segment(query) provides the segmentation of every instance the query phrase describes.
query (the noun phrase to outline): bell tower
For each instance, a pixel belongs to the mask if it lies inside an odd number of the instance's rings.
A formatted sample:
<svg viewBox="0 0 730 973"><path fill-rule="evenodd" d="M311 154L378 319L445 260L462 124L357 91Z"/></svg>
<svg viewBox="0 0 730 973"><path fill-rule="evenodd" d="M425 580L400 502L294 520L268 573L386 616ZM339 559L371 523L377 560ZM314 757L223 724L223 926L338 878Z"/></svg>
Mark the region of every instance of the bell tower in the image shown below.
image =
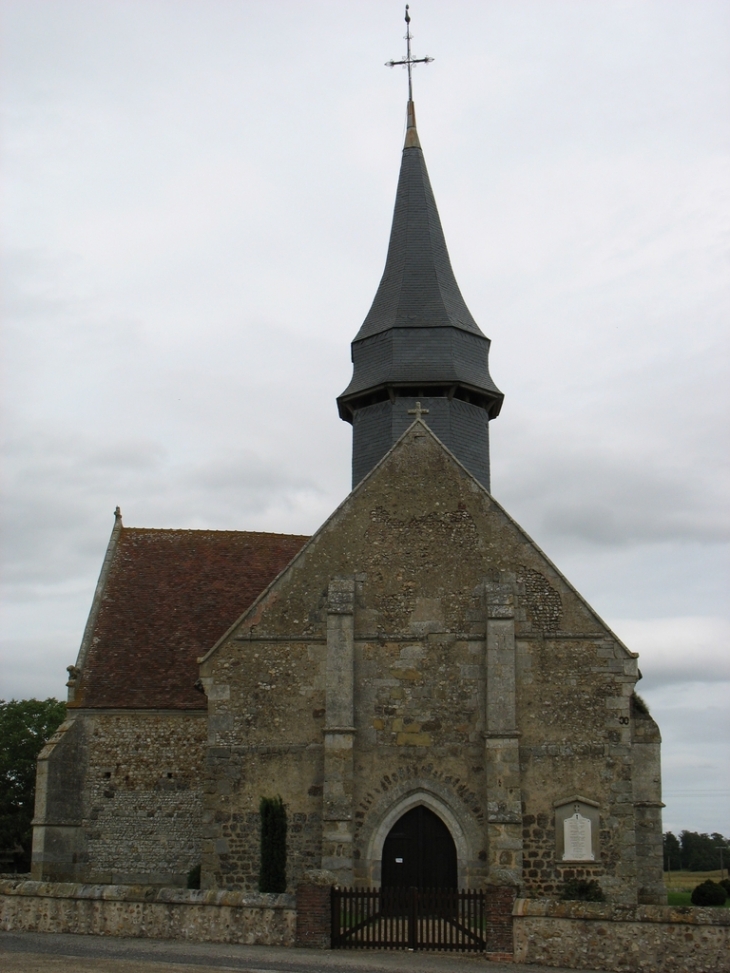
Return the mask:
<svg viewBox="0 0 730 973"><path fill-rule="evenodd" d="M490 490L489 421L499 414L504 396L490 378L488 367L489 340L481 331L467 307L454 276L417 131L410 67L433 59L411 57L410 17L406 6L407 57L387 64L401 64L408 67L409 95L407 106L407 125L386 264L374 301L352 345L353 378L345 391L337 399L340 418L353 424L353 486L368 474L418 415L476 478Z"/></svg>

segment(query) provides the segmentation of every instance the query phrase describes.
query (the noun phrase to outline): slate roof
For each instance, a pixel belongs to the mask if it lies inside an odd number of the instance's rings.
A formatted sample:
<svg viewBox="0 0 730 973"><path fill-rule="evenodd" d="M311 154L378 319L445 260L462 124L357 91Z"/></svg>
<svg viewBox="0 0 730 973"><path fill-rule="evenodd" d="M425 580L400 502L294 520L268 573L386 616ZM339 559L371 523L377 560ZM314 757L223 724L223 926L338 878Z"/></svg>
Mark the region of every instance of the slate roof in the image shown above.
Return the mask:
<svg viewBox="0 0 730 973"><path fill-rule="evenodd" d="M495 418L501 409L503 395L491 379L488 368L489 339L471 334L458 328L433 328L420 329L394 328L352 345L353 376L349 385L337 402L351 402L368 391L385 385L402 389L454 385L472 389L479 393L490 413L490 418ZM341 416L349 420L346 412L340 409Z"/></svg>
<svg viewBox="0 0 730 973"><path fill-rule="evenodd" d="M340 417L352 423L354 410L393 395L407 394L413 388L420 397L430 394L426 389L436 390L433 394L454 396L458 387L467 393L461 396L484 407L490 419L498 416L504 396L490 377L488 366L489 341L475 322L461 294L453 272L437 207L417 134L413 104L409 102L407 127L385 268L372 305L352 344L353 378L345 391L337 398Z"/></svg>
<svg viewBox="0 0 730 973"><path fill-rule="evenodd" d="M455 327L483 337L461 294L452 269L441 223L427 171L423 152L416 138L407 138L403 152L386 264L375 298L355 341L359 341L394 327Z"/></svg>
<svg viewBox="0 0 730 973"><path fill-rule="evenodd" d="M121 527L115 541L98 611L91 632L72 706L96 708L159 708L189 710L206 709L206 696L194 688L198 677L197 658L207 652L304 545L305 536L251 532L194 530L160 530Z"/></svg>

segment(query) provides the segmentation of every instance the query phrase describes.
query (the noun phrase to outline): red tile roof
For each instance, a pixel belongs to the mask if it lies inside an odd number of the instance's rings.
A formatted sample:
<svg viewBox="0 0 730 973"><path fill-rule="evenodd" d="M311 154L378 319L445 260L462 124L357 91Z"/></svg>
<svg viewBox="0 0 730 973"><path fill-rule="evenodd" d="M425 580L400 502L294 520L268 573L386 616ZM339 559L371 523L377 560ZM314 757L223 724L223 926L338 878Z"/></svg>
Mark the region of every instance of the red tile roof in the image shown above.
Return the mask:
<svg viewBox="0 0 730 973"><path fill-rule="evenodd" d="M214 644L297 553L308 539L303 536L233 531L173 530L122 528L104 589L100 608L72 706L104 708L206 709L205 695L193 688L198 678L197 658Z"/></svg>

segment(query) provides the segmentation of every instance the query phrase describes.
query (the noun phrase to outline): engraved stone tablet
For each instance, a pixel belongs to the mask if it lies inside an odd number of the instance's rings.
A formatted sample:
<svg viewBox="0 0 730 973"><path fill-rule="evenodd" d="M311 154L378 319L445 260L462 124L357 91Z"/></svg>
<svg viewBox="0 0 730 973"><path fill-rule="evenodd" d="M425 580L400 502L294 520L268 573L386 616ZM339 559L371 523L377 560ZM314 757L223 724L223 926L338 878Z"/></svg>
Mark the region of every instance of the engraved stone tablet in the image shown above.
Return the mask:
<svg viewBox="0 0 730 973"><path fill-rule="evenodd" d="M563 823L564 833L564 848L563 859L574 861L591 861L595 859L592 849L591 822L589 818L583 816L576 811L572 816L566 818Z"/></svg>

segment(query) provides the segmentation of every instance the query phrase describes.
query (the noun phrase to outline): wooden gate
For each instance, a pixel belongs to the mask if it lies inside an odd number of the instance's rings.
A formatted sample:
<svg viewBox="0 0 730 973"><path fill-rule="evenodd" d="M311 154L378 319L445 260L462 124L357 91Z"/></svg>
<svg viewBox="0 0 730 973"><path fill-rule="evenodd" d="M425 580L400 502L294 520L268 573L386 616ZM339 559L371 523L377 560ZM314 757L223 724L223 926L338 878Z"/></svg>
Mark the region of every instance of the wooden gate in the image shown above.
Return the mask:
<svg viewBox="0 0 730 973"><path fill-rule="evenodd" d="M389 948L419 950L485 951L486 947L486 892L479 890L396 888L374 889L342 889L335 887L332 891L332 948Z"/></svg>

